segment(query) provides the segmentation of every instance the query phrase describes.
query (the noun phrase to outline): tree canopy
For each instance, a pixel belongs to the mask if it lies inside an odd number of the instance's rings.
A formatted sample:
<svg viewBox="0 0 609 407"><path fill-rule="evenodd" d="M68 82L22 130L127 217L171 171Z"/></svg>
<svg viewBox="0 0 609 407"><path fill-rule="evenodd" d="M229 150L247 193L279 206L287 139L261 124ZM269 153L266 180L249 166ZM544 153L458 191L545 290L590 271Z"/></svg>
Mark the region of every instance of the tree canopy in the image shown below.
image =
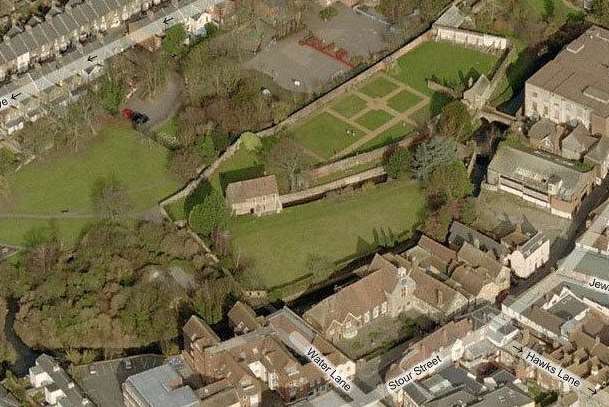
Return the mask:
<svg viewBox="0 0 609 407"><path fill-rule="evenodd" d="M421 144L416 148L411 165L415 176L420 180L426 180L433 171L437 167L454 162L457 158L456 153L457 148L455 140L451 138L441 137L437 136L426 142Z"/></svg>
<svg viewBox="0 0 609 407"><path fill-rule="evenodd" d="M207 237L211 236L214 231L226 229L229 218L229 213L226 207L221 193L213 189L203 198L201 203L195 205L190 213L189 222L194 231L200 235Z"/></svg>
<svg viewBox="0 0 609 407"><path fill-rule="evenodd" d="M473 133L473 119L464 103L458 100L448 103L443 109L438 125L438 130L440 134L446 137L454 137L457 141L462 142L469 140Z"/></svg>

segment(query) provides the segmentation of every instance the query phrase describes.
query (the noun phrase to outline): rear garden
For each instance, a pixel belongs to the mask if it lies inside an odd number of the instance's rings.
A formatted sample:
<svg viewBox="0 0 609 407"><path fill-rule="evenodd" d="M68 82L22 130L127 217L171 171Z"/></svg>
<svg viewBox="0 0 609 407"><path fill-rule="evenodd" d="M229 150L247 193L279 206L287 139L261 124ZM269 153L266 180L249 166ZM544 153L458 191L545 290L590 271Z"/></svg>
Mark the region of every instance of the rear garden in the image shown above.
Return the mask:
<svg viewBox="0 0 609 407"><path fill-rule="evenodd" d="M91 199L91 195L94 183L102 177L114 177L124 187L129 203L130 211L134 214L139 214L155 206L160 199L170 194L179 188L179 182L166 171L168 151L163 147L143 137L130 128L106 127L93 143L74 155L58 157L51 156L44 160L34 162L8 178L9 186L9 197L0 202L0 241L15 244L23 244L24 236L33 228L50 226L57 231L59 237L67 242L73 242L78 236L83 226L99 217L94 211Z"/></svg>

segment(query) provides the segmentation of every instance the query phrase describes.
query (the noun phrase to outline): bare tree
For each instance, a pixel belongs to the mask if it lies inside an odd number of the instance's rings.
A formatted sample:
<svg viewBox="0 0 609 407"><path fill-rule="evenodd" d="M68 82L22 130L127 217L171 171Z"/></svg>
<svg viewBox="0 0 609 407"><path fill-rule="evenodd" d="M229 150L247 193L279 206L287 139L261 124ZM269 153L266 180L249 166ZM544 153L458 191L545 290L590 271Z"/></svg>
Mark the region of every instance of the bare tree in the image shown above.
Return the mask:
<svg viewBox="0 0 609 407"><path fill-rule="evenodd" d="M298 176L303 170L307 168L309 164L304 152L301 147L291 138L283 135L276 144L270 150L266 158L267 163L271 168L275 167L280 172L286 175L289 185L290 192L298 189Z"/></svg>

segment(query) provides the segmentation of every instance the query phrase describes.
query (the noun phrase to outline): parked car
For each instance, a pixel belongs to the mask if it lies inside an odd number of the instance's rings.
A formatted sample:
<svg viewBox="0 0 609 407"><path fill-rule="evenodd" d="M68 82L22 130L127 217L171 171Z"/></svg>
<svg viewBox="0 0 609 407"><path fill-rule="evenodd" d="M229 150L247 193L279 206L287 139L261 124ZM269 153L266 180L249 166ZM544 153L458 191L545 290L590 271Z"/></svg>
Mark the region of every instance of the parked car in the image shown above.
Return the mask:
<svg viewBox="0 0 609 407"><path fill-rule="evenodd" d="M149 121L149 117L145 114L140 112L133 111L132 109L126 108L121 111L122 116L126 119L129 120L136 125L140 125L144 124Z"/></svg>

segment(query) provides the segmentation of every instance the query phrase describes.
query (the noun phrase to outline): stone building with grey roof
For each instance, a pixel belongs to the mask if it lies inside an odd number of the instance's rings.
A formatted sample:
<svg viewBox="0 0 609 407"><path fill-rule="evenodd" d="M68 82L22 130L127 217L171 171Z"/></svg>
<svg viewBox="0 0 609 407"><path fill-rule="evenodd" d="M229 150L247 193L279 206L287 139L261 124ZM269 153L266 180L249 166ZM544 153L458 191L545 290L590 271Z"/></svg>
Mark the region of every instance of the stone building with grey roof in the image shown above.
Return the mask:
<svg viewBox="0 0 609 407"><path fill-rule="evenodd" d="M225 192L227 203L233 215L253 214L259 216L267 214L280 213L282 209L282 205L275 176L271 175L258 178L235 182L228 185Z"/></svg>
<svg viewBox="0 0 609 407"><path fill-rule="evenodd" d="M572 127L581 122L592 134L609 136L609 30L594 26L589 29L560 52L557 57L542 68L527 81L525 87L525 116L536 118L546 118L558 124L569 123Z"/></svg>
<svg viewBox="0 0 609 407"><path fill-rule="evenodd" d="M501 146L492 160L488 168L486 182L486 187L492 190L508 192L549 211L553 214L565 218L570 219L579 208L584 197L591 191L594 180L594 175L593 171L583 172L576 169L573 165L569 166L567 162L563 162L541 153L530 152L507 146Z"/></svg>

